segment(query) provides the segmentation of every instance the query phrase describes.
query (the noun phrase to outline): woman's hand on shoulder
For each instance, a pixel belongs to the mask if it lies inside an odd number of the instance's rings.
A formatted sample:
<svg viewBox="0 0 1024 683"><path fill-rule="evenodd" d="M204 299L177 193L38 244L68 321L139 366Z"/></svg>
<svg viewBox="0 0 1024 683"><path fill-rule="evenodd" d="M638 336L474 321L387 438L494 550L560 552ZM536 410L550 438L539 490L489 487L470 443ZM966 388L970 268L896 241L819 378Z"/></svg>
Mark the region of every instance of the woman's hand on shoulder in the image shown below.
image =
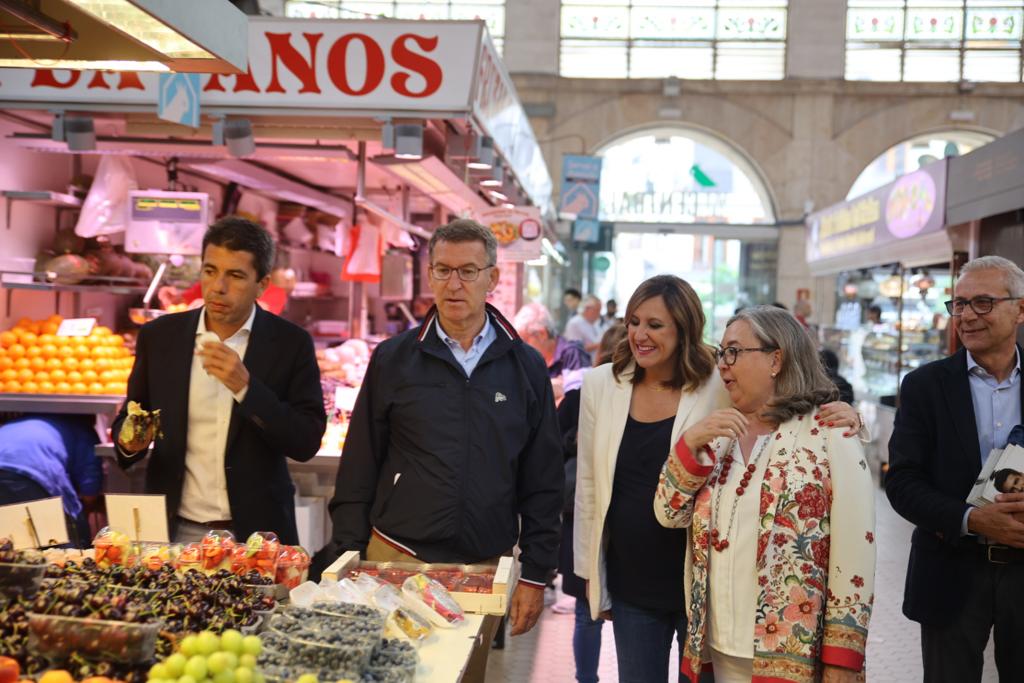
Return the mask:
<svg viewBox="0 0 1024 683"><path fill-rule="evenodd" d="M851 437L856 435L863 426L859 413L850 405L841 401L835 401L822 405L813 417L821 427L846 427L843 437Z"/></svg>
<svg viewBox="0 0 1024 683"><path fill-rule="evenodd" d="M693 425L683 433L682 438L691 452L695 454L704 446L716 438L723 437L732 439L740 437L746 433L748 425L748 419L735 408L728 408L714 411L709 415Z"/></svg>
<svg viewBox="0 0 1024 683"><path fill-rule="evenodd" d="M863 673L844 668L826 664L824 665L822 683L860 683L866 680Z"/></svg>

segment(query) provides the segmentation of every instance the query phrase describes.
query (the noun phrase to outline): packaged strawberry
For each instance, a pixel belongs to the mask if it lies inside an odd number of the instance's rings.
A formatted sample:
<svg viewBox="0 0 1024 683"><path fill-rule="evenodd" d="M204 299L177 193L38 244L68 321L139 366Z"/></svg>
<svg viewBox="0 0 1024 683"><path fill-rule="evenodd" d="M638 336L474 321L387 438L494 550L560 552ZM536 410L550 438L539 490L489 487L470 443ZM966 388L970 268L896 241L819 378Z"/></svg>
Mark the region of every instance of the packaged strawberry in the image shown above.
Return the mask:
<svg viewBox="0 0 1024 683"><path fill-rule="evenodd" d="M247 575L251 572L255 572L261 577L269 578L272 582L276 577L277 563L281 545L277 536L271 532L253 532L249 537L244 545L236 545L233 551L231 569L233 573L243 576Z"/></svg>
<svg viewBox="0 0 1024 683"><path fill-rule="evenodd" d="M210 530L200 542L201 554L201 571L206 574L211 575L222 569L231 571L233 562L233 554L236 544L233 534L226 530Z"/></svg>
<svg viewBox="0 0 1024 683"><path fill-rule="evenodd" d="M291 590L306 581L311 560L309 554L300 546L281 546L278 558L276 573L276 583L285 585Z"/></svg>

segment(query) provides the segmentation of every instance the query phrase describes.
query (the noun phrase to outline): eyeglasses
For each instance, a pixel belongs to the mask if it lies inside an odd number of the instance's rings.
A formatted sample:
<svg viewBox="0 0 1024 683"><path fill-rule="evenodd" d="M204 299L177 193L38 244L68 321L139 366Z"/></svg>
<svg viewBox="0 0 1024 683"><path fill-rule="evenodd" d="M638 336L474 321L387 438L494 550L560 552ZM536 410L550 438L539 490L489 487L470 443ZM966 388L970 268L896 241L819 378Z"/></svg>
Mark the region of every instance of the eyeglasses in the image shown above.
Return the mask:
<svg viewBox="0 0 1024 683"><path fill-rule="evenodd" d="M954 299L945 302L945 306L949 314L953 316L961 316L968 305L976 315L984 315L990 313L997 302L1015 300L1022 298L1020 297L1002 297L998 298L983 296L978 296L969 300L961 298Z"/></svg>
<svg viewBox="0 0 1024 683"><path fill-rule="evenodd" d="M445 265L430 265L430 272L433 279L441 281L446 281L450 279L453 273L457 272L459 279L464 282L469 282L477 280L481 271L495 266L493 264L481 267L473 265L468 265L455 268Z"/></svg>
<svg viewBox="0 0 1024 683"><path fill-rule="evenodd" d="M775 347L758 347L744 348L732 346L714 350L716 361L720 363L724 361L725 365L732 366L736 363L738 355L743 352L770 352L778 349Z"/></svg>

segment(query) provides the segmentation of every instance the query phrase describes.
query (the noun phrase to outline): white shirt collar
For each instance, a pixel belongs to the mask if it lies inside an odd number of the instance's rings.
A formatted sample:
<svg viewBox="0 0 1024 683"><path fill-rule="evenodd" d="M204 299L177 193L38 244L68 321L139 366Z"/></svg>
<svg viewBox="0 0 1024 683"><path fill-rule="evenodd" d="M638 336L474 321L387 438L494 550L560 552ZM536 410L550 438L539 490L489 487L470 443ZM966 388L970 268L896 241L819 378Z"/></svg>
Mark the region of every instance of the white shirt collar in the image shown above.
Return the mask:
<svg viewBox="0 0 1024 683"><path fill-rule="evenodd" d="M990 373L977 363L970 352L967 350L967 369L969 374L976 374L973 369L978 368L979 372L983 374L983 376L987 377L991 376ZM1021 370L1021 363L1019 348L1014 350L1016 358L1014 371L1011 373L1011 377L1020 374Z"/></svg>
<svg viewBox="0 0 1024 683"><path fill-rule="evenodd" d="M239 330L232 335L232 338L244 332L247 335L251 334L256 308L258 304L254 303L251 311L246 321ZM207 331L208 331L205 322L205 305L201 310L200 317L196 333L197 336Z"/></svg>

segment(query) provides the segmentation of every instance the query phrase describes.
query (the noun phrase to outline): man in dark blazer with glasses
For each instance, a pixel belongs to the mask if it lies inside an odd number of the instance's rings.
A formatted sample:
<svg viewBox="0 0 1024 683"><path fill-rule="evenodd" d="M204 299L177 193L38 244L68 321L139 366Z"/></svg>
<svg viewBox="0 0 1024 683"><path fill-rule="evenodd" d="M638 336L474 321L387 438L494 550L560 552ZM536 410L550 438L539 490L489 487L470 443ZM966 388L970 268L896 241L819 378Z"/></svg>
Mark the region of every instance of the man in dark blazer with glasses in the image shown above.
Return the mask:
<svg viewBox="0 0 1024 683"><path fill-rule="evenodd" d="M965 264L955 287L953 299L946 304L963 348L948 358L932 362L908 374L902 384L890 447L890 468L886 484L887 496L898 513L916 525L912 539L903 607L905 616L920 623L925 682L968 682L982 681L983 655L990 633L994 632L997 670L1002 681L1020 680L1024 668L1024 523L1024 493L1001 494L993 504L975 508L965 502L991 449L1005 447L1015 426L1020 424L1024 391L1016 332L1024 319L1024 272L1008 259L988 255Z"/></svg>

